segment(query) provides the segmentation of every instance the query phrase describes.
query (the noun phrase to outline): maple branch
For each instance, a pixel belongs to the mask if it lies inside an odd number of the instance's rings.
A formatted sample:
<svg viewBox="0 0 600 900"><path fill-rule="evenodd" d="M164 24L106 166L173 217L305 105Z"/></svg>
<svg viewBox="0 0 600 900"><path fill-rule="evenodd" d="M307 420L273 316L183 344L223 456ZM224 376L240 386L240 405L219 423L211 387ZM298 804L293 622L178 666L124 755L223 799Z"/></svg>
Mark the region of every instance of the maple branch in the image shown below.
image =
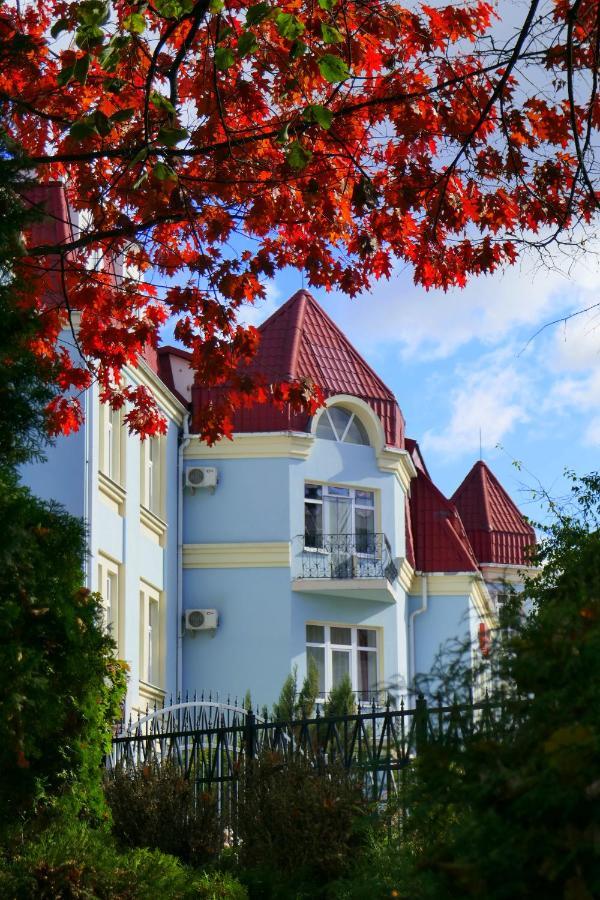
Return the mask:
<svg viewBox="0 0 600 900"><path fill-rule="evenodd" d="M567 16L567 86L570 118L574 144L578 162L577 170L573 178L575 185L580 174L583 178L584 182L588 189L593 202L597 205L596 191L590 179L585 158L585 154L587 150L587 139L583 149L580 141L579 130L576 115L576 107L574 94L573 73L573 34L574 26L582 0L575 1Z"/></svg>
<svg viewBox="0 0 600 900"><path fill-rule="evenodd" d="M542 326L528 339L526 343L516 356L520 357L524 353L532 342L542 333L547 329L558 324L565 324L571 319L579 316L599 307L600 307L600 302L597 302L587 307L579 310L546 323Z"/></svg>
<svg viewBox="0 0 600 900"><path fill-rule="evenodd" d="M208 10L210 0L200 0L196 4L192 13L192 21L189 30L178 51L167 73L167 77L170 85L170 102L175 106L178 101L177 92L177 76L179 68L191 46L199 28Z"/></svg>
<svg viewBox="0 0 600 900"><path fill-rule="evenodd" d="M99 243L106 240L124 237L133 237L160 224L172 224L183 219L181 211L159 215L142 223L131 223L118 228L107 229L103 231L97 231L87 235L83 235L71 241L61 243L58 248L61 253L66 253L86 247L93 243ZM50 245L46 244L28 248L27 254L31 256L52 255L57 253L57 245Z"/></svg>

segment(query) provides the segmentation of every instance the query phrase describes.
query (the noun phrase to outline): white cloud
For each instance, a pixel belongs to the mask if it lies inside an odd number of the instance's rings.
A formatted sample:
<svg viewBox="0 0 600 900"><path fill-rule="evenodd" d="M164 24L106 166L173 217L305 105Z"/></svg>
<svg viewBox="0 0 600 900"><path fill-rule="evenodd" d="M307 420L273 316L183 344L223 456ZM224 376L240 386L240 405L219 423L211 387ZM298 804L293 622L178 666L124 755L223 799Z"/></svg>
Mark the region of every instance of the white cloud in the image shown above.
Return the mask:
<svg viewBox="0 0 600 900"><path fill-rule="evenodd" d="M241 324L258 326L264 321L281 305L282 293L273 281L268 281L265 286L266 292L266 296L264 300L257 300L255 304L242 306L239 311L238 319Z"/></svg>
<svg viewBox="0 0 600 900"><path fill-rule="evenodd" d="M464 454L472 454L478 451L481 431L482 448L492 449L510 432L518 425L528 422L530 415L531 385L520 367L514 363L514 353L509 349L486 354L471 365L459 365L455 371L455 387L451 390L449 400L449 418L446 424L426 432L422 442L424 450L441 454L447 457L458 457Z"/></svg>
<svg viewBox="0 0 600 900"><path fill-rule="evenodd" d="M477 340L487 346L497 346L520 329L524 342L545 322L595 302L600 284L600 270L596 255L591 252L575 261L566 256L552 269L528 259L503 272L471 279L464 289L428 292L412 283L408 271L397 272L389 282L379 282L371 293L351 301L340 295L321 298L334 318L363 352L372 353L381 345L397 344L402 359L424 358L433 359L448 358L470 341Z"/></svg>

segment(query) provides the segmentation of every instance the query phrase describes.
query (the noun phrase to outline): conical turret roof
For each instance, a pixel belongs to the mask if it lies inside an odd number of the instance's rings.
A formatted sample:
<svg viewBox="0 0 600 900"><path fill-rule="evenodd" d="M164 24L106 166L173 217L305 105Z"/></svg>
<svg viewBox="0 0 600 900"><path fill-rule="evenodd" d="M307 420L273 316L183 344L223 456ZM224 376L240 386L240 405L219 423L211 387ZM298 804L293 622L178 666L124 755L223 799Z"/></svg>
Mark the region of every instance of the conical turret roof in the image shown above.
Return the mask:
<svg viewBox="0 0 600 900"><path fill-rule="evenodd" d="M484 461L477 461L452 497L452 502L456 505L479 564L527 565L527 549L535 543L535 531L527 522L513 501Z"/></svg>
<svg viewBox="0 0 600 900"><path fill-rule="evenodd" d="M403 447L404 433L404 421L393 393L366 362L343 333L307 290L299 290L259 327L260 343L250 371L264 375L271 380L310 379L319 386L327 397L345 393L362 399L369 404L382 421L388 446ZM238 411L234 425L235 431L273 431L288 428L306 430L310 421L307 416L296 416L262 404ZM199 402L205 401L207 392L198 385L193 391Z"/></svg>

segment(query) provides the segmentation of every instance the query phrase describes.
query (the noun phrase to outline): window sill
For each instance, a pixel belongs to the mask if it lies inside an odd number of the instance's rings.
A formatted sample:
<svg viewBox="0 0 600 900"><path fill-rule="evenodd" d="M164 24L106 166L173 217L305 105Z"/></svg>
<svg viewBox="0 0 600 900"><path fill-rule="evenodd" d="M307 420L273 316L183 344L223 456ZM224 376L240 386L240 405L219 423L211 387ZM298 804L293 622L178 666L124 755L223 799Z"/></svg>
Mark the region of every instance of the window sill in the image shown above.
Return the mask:
<svg viewBox="0 0 600 900"><path fill-rule="evenodd" d="M144 506L140 506L140 524L143 530L150 539L163 546L167 530L167 523L157 515Z"/></svg>
<svg viewBox="0 0 600 900"><path fill-rule="evenodd" d="M155 703L162 706L164 703L166 693L163 689L144 681L140 680L139 685L139 693L140 701L144 701L152 705Z"/></svg>
<svg viewBox="0 0 600 900"><path fill-rule="evenodd" d="M99 469L98 476L98 488L100 493L110 507L114 509L118 515L123 516L125 511L126 490L120 485Z"/></svg>

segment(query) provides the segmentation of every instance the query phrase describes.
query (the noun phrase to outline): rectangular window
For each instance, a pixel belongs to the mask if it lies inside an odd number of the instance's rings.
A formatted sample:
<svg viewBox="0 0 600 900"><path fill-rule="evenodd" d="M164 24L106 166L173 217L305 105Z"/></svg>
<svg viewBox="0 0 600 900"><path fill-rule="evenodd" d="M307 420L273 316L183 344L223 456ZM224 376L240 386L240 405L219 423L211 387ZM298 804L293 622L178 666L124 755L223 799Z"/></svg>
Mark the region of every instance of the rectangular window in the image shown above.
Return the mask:
<svg viewBox="0 0 600 900"><path fill-rule="evenodd" d="M119 641L121 636L120 619L121 610L120 597L120 565L109 558L99 555L97 570L97 588L102 597L103 614L104 624L119 649Z"/></svg>
<svg viewBox="0 0 600 900"><path fill-rule="evenodd" d="M142 506L159 516L162 514L161 491L161 479L162 465L163 443L159 437L150 437L140 442L140 467L141 479L140 490Z"/></svg>
<svg viewBox="0 0 600 900"><path fill-rule="evenodd" d="M334 486L305 483L305 547L313 549L320 549L333 542L336 550L346 548L358 553L373 554L375 550L375 492Z"/></svg>
<svg viewBox="0 0 600 900"><path fill-rule="evenodd" d="M100 470L113 481L119 484L123 482L122 445L123 435L121 410L115 410L107 404L100 404Z"/></svg>
<svg viewBox="0 0 600 900"><path fill-rule="evenodd" d="M347 675L359 700L369 701L378 698L378 629L347 626L322 625L306 623L306 641L307 663L310 658L315 663L319 676L319 694L324 699Z"/></svg>
<svg viewBox="0 0 600 900"><path fill-rule="evenodd" d="M140 588L140 680L150 685L161 688L162 684L162 627L161 612L162 614L160 592L143 582Z"/></svg>

